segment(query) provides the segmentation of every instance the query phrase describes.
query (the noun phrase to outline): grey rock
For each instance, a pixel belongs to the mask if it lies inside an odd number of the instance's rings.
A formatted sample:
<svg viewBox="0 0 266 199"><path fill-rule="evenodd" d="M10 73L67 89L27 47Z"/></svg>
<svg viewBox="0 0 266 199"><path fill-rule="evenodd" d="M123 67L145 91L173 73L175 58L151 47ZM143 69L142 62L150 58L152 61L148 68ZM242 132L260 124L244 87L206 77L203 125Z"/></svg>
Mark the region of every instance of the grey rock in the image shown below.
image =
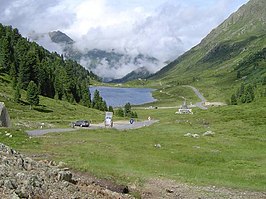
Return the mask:
<svg viewBox="0 0 266 199"><path fill-rule="evenodd" d="M59 172L57 177L58 181L63 181L72 182L72 173L69 171L61 171Z"/></svg>
<svg viewBox="0 0 266 199"><path fill-rule="evenodd" d="M17 188L17 186L16 181L13 179L7 179L5 180L4 181L4 187L8 189L12 189L10 190L15 189Z"/></svg>

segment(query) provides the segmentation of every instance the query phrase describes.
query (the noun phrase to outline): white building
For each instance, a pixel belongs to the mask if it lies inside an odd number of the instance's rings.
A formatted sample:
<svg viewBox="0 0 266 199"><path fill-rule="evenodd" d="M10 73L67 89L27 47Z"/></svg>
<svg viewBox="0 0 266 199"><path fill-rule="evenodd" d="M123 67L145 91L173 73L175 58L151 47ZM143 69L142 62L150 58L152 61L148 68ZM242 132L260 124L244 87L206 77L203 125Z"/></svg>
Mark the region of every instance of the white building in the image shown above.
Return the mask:
<svg viewBox="0 0 266 199"><path fill-rule="evenodd" d="M190 109L187 105L185 100L183 103L176 113L177 114L193 114L192 109Z"/></svg>

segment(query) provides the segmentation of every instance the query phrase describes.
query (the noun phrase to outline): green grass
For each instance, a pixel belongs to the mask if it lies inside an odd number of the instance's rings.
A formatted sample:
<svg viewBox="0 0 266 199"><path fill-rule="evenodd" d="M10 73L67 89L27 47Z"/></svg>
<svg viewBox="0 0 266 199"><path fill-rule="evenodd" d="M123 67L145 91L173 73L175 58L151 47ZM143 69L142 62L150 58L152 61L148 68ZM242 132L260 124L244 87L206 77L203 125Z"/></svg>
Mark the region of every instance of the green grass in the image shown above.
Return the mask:
<svg viewBox="0 0 266 199"><path fill-rule="evenodd" d="M12 102L12 89L1 82L2 90L6 86L5 95L1 95L0 100L5 102L9 110L13 124L11 129L0 128L0 142L8 145L21 152L28 154L34 154L41 159L50 159L64 162L73 169L90 172L99 177L109 179L124 184L132 183L141 186L147 179L160 177L200 185L211 185L249 190L266 191L266 185L266 136L265 132L266 126L266 99L262 98L252 103L239 106L229 106L212 108L205 111L197 109L193 109L194 115L175 115L176 109L160 109L146 110L136 109L140 121L150 116L161 121L151 126L134 130L118 131L114 129L82 130L66 133L53 133L40 137L29 138L24 131L26 127L13 125L19 121L27 122L36 124L44 121L57 127L67 127L70 121L81 118L92 118L96 121L102 121L103 113L77 105L41 97L41 104L40 109L30 110L28 105L20 105ZM166 89L175 96L168 101L165 95L161 95L161 104L174 105L174 99L178 96L173 88ZM215 132L214 137L205 137L201 135L208 130ZM188 133L199 134L200 138L194 138L183 136ZM11 133L13 137L9 138L6 133ZM160 144L161 148L154 147L155 144ZM188 96L194 94L187 91ZM34 124L31 128L37 128Z"/></svg>
<svg viewBox="0 0 266 199"><path fill-rule="evenodd" d="M175 109L159 110L137 110L141 120L150 116L154 119L160 119L160 122L150 127L135 130L119 131L112 129L90 130L83 130L67 133L57 133L42 137L29 139L21 132L17 131L12 139L5 138L4 143L14 145L18 149L26 153L33 153L59 161L65 161L71 168L93 173L97 176L110 179L120 183L136 183L141 184L146 179L160 177L201 185L211 185L252 190L258 190L262 191L266 189L266 153L265 114L266 106L265 99L257 103L240 106L230 106L210 109L206 111L195 109L193 115L174 115ZM205 137L201 135L208 130L215 132L215 137ZM184 137L187 132L200 134L199 138ZM161 148L154 147L155 144L161 144ZM19 144L16 139L24 141ZM2 133L1 140L5 137Z"/></svg>
<svg viewBox="0 0 266 199"><path fill-rule="evenodd" d="M8 107L8 111L11 118L13 128L39 128L41 123L45 123L45 128L56 127L69 127L69 123L78 120L83 119L90 120L94 123L102 122L104 117L104 113L94 109L87 108L78 104L72 104L65 101L56 100L41 96L40 97L40 106L34 106L31 111L29 106L26 101L26 92L22 91L21 103L15 103L13 99L14 94L9 78L6 76L0 76L0 101L5 103L6 107Z"/></svg>

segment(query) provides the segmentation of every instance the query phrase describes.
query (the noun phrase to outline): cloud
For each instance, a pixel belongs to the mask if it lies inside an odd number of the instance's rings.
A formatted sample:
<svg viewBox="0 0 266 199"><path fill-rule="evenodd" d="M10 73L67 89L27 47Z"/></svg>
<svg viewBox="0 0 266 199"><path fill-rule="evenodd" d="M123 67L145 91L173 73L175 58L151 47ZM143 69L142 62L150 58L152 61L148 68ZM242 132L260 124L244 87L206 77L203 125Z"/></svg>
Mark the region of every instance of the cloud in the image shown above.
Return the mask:
<svg viewBox="0 0 266 199"><path fill-rule="evenodd" d="M214 28L218 25L242 4L247 2L247 0L210 0L208 1L194 0L183 1L179 0L132 0L125 1L121 0L50 0L43 1L27 0L11 0L13 1L0 0L0 22L17 27L24 36L29 36L34 31L37 33L45 33L56 30L60 30L70 36L76 43L76 48L81 50L96 49L109 50L114 49L118 52L133 55L140 53L155 57L160 60L160 64L151 68L159 70L163 66L163 62L177 58L181 54L195 45ZM108 74L113 74L114 77L124 75L137 67L132 65L127 66L113 71L108 70ZM40 43L50 50L60 50L46 37L42 37ZM106 63L102 63L101 67L95 71L101 74L108 68ZM87 60L83 60L83 64Z"/></svg>

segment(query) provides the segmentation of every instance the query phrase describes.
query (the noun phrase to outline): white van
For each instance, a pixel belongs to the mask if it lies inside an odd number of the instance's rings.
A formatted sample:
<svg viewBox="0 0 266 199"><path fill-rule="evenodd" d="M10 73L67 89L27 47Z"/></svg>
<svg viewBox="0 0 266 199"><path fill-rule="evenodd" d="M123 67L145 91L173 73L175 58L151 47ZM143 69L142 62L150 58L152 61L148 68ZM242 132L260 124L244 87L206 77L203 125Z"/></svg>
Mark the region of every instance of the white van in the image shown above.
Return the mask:
<svg viewBox="0 0 266 199"><path fill-rule="evenodd" d="M108 127L113 127L113 122L112 118L113 116L113 112L106 112L105 115L105 119L104 123L105 127L110 126Z"/></svg>

